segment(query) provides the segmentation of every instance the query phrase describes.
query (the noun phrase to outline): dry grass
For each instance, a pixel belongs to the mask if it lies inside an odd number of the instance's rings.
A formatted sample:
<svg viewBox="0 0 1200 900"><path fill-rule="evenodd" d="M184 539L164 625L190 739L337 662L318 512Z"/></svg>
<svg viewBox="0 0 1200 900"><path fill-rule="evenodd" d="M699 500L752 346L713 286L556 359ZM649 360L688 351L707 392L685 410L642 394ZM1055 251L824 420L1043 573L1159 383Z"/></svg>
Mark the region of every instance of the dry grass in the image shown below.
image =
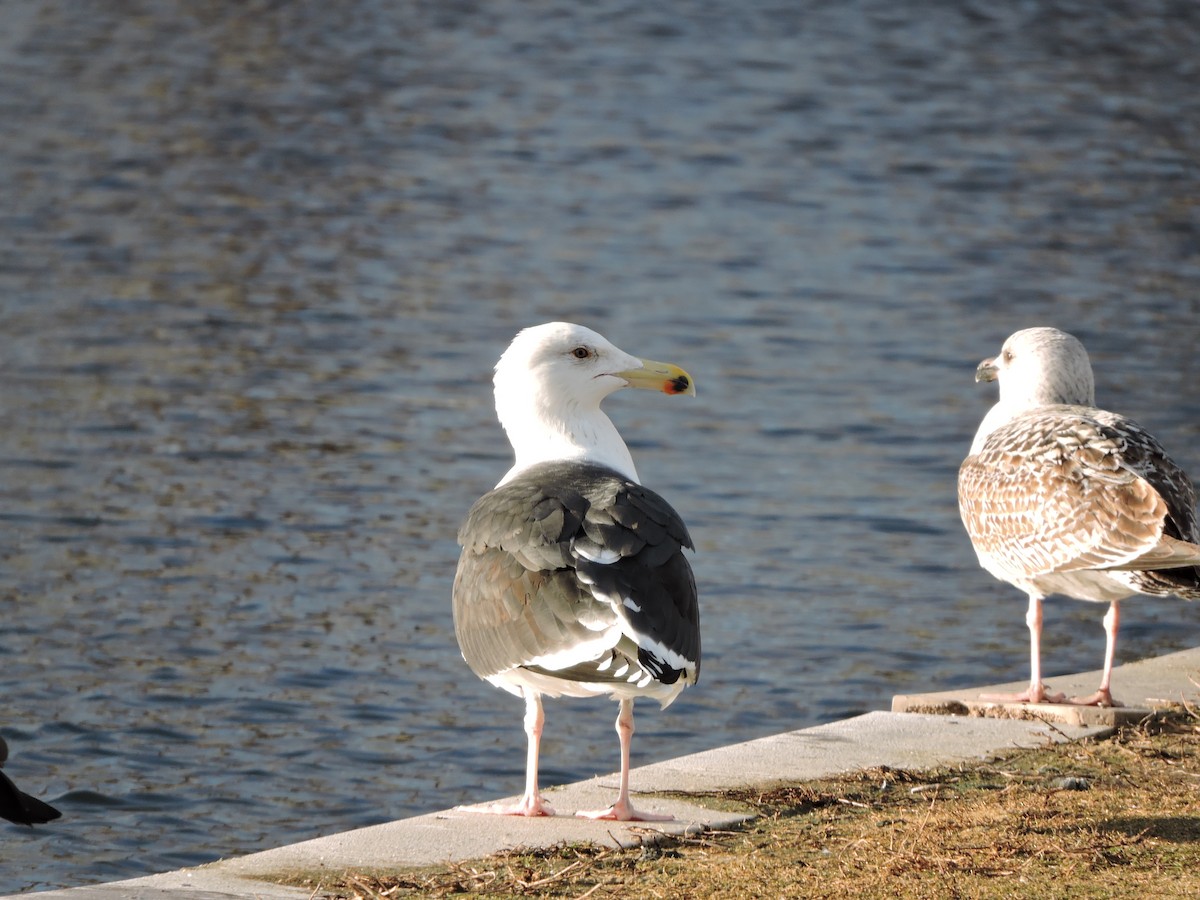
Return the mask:
<svg viewBox="0 0 1200 900"><path fill-rule="evenodd" d="M724 794L757 808L761 817L736 832L713 832L627 851L572 845L536 852L515 852L468 864L399 873L348 873L340 884L310 885L316 896L349 900L408 897L489 896L724 898L762 897L979 898L1023 896L1043 898L1200 897L1200 718L1186 710L1097 742L1086 741L1015 753L1001 760L921 773L879 769L832 781L794 785L759 794Z"/></svg>

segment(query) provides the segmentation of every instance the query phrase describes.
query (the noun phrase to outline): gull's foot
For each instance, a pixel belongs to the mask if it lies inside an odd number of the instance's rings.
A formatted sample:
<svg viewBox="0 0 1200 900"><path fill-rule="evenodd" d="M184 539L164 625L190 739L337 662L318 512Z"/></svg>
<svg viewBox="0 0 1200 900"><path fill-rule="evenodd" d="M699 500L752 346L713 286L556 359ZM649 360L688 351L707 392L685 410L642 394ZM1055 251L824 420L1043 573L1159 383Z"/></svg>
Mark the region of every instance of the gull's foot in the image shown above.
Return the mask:
<svg viewBox="0 0 1200 900"><path fill-rule="evenodd" d="M674 821L674 816L667 814L660 814L645 812L635 809L630 802L620 800L605 810L593 811L578 811L575 816L599 820L632 821Z"/></svg>
<svg viewBox="0 0 1200 900"><path fill-rule="evenodd" d="M516 804L494 804L456 807L457 810L476 813L494 815L533 817L548 816L552 817L557 815L551 806L539 797L533 798L524 798Z"/></svg>
<svg viewBox="0 0 1200 900"><path fill-rule="evenodd" d="M1110 691L1106 689L1102 689L1086 697L1078 698L1072 697L1068 702L1073 705L1094 706L1105 708L1121 707L1123 704L1113 698Z"/></svg>
<svg viewBox="0 0 1200 900"><path fill-rule="evenodd" d="M1033 704L1042 703L1058 704L1068 702L1065 693L1050 693L1044 684L1038 684L1035 689L1032 685L1024 691L1012 694L986 694L980 695L980 699L990 702L1013 703L1029 703Z"/></svg>

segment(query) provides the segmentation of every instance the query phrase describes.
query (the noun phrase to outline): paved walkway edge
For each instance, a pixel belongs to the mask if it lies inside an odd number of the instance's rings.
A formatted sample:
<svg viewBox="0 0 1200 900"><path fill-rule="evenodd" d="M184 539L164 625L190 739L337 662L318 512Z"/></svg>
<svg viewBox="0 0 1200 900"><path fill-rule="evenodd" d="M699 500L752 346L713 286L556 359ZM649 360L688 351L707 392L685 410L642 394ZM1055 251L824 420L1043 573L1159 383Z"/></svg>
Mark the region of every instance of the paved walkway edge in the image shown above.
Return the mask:
<svg viewBox="0 0 1200 900"><path fill-rule="evenodd" d="M941 712L871 712L854 718L689 755L635 769L631 777L636 790L656 795L642 798L641 806L675 815L674 823L612 823L574 818L574 810L606 806L615 791L615 774L547 790L547 798L559 812L557 817L531 820L483 815L462 809L451 809L333 835L206 865L126 881L14 896L69 900L133 900L262 898L266 900L311 900L314 890L281 886L268 879L285 875L336 878L346 871L369 871L442 864L483 857L514 847L540 848L566 842L631 845L706 828L726 828L750 818L748 813L712 808L705 799L722 790L807 781L878 766L917 770L968 760L985 759L1013 749L1110 733L1119 720L1112 717L1076 722L1043 708L978 702L979 695L1020 689L1016 683L896 698L892 706L921 708ZM1168 703L1194 702L1200 694L1200 647L1117 667L1112 688L1136 718ZM1071 694L1092 692L1099 679L1099 671L1050 679L1054 688Z"/></svg>

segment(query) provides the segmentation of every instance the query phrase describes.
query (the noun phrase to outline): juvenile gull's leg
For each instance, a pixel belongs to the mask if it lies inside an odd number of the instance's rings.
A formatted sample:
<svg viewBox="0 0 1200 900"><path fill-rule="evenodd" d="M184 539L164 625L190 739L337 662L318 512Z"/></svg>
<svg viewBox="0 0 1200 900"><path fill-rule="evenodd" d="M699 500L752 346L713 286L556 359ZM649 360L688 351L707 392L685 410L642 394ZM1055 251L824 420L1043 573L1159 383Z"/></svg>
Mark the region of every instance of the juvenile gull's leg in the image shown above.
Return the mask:
<svg viewBox="0 0 1200 900"><path fill-rule="evenodd" d="M1013 694L990 694L980 695L983 700L1011 703L1019 702L1036 703L1063 703L1066 699L1065 695L1060 693L1050 694L1041 680L1040 651L1040 639L1042 627L1042 595L1030 592L1026 621L1030 634L1031 671L1030 684L1027 690Z"/></svg>
<svg viewBox="0 0 1200 900"><path fill-rule="evenodd" d="M1094 694L1081 698L1071 698L1070 703L1081 705L1093 705L1103 707L1115 707L1124 705L1112 698L1110 688L1111 676L1114 663L1116 640L1120 621L1119 602L1113 601L1104 617L1103 622L1106 633L1106 651L1101 684Z"/></svg>

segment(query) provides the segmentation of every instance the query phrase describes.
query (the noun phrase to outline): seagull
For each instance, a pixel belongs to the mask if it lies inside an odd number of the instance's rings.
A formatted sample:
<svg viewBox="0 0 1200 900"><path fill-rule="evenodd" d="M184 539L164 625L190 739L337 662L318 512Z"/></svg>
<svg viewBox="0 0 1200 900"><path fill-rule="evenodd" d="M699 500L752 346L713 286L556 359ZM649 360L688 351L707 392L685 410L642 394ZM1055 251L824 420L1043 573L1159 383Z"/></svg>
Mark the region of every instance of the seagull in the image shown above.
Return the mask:
<svg viewBox="0 0 1200 900"><path fill-rule="evenodd" d="M988 699L1016 702L1117 706L1110 689L1122 599L1139 594L1200 598L1200 541L1193 484L1152 435L1127 417L1095 407L1093 373L1086 350L1074 336L1054 328L1036 327L1016 332L1005 341L998 357L981 361L976 372L976 381L999 381L999 399L983 420L957 478L960 515L984 570L1027 593L1032 673L1027 691ZM1052 594L1109 604L1104 619L1106 648L1101 685L1093 695L1071 699L1050 691L1041 681L1040 650L1043 599Z"/></svg>
<svg viewBox="0 0 1200 900"><path fill-rule="evenodd" d="M645 696L668 706L686 686L697 682L700 666L699 612L695 580L683 550L694 548L684 522L665 500L641 484L629 450L600 404L612 392L628 387L695 396L693 378L678 366L630 356L590 328L554 321L520 331L499 360L494 377L496 412L514 450L515 462L496 487L475 502L457 536L462 549L453 588L455 633L464 659L478 676L524 700L527 755L525 792L518 803L473 809L497 814L531 816L555 815L538 788L539 747L544 721L542 696L610 696L620 703L616 722L621 758L619 794L611 808L577 815L625 821L669 820L671 816L639 811L630 802L629 779L634 699Z"/></svg>
<svg viewBox="0 0 1200 900"><path fill-rule="evenodd" d="M61 813L50 805L19 790L6 774L0 771L0 817L14 823L31 826L48 822L60 817ZM4 739L0 736L0 767L6 762L8 755L8 748Z"/></svg>

